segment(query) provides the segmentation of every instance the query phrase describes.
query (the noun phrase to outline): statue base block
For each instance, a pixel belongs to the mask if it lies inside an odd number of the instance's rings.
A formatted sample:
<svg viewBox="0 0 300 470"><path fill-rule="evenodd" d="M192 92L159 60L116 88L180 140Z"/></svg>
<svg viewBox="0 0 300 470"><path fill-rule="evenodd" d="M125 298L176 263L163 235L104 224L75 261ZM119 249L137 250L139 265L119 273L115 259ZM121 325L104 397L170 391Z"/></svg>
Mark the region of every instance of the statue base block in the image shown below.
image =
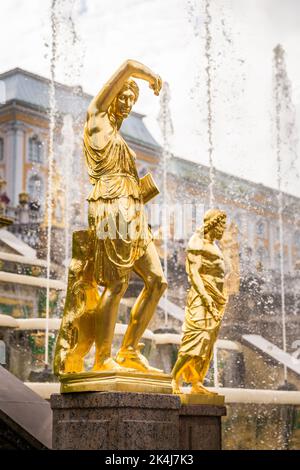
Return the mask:
<svg viewBox="0 0 300 470"><path fill-rule="evenodd" d="M90 371L74 374L65 374L60 376L61 386L61 393L86 392L98 391L133 392L164 394L172 394L171 376L163 373L149 373L121 371L122 372L102 371Z"/></svg>
<svg viewBox="0 0 300 470"><path fill-rule="evenodd" d="M195 394L178 394L183 405L206 405L219 406L223 406L225 401L225 397L222 395Z"/></svg>
<svg viewBox="0 0 300 470"><path fill-rule="evenodd" d="M207 404L182 404L178 395L151 393L117 392L84 392L57 394L51 395L51 406L53 413L53 449L92 450L221 450L221 417L226 414L226 407Z"/></svg>
<svg viewBox="0 0 300 470"><path fill-rule="evenodd" d="M80 392L78 393L56 394L51 395L51 405L53 412L53 449L78 450L172 450L179 449L179 417L180 399L176 395L114 392Z"/></svg>
<svg viewBox="0 0 300 470"><path fill-rule="evenodd" d="M221 450L222 446L221 433L221 417L226 415L226 410L225 406L209 404L181 404L179 412L179 449L198 450Z"/></svg>

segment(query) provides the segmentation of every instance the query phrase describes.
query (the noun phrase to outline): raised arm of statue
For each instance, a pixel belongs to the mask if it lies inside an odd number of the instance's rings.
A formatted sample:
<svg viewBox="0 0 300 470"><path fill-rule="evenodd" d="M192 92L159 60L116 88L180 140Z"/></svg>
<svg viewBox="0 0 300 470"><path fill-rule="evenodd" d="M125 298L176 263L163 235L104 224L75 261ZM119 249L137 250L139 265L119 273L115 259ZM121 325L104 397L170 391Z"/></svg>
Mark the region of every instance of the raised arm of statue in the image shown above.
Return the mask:
<svg viewBox="0 0 300 470"><path fill-rule="evenodd" d="M158 95L162 85L162 81L159 75L156 74L149 68L137 61L131 60L126 60L104 85L98 94L94 97L89 106L88 110L88 114L91 114L101 112L106 112L114 99L120 92L124 85L124 83L132 77L142 79L149 82L150 89L153 89L155 94Z"/></svg>

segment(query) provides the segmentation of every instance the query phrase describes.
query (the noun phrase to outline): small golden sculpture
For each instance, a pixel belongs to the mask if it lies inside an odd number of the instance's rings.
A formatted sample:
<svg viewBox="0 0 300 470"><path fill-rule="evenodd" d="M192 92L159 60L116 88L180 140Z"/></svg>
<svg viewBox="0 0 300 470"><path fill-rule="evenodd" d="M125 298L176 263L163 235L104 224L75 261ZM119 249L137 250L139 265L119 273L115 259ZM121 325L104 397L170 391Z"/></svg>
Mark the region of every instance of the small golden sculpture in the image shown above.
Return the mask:
<svg viewBox="0 0 300 470"><path fill-rule="evenodd" d="M140 180L137 172L135 153L124 140L119 131L123 121L129 114L139 95L139 87L132 78L146 79L156 95L160 92L162 84L161 78L141 63L129 59L119 68L89 105L84 132L84 151L89 177L93 187L88 197L89 205L89 230L73 233L73 258L70 266L67 293L61 329L58 337L55 358L55 373L59 375L69 373L80 373L84 371L83 359L94 342L96 347L94 372L123 372L129 369L141 372L156 374L163 372L152 367L140 351L143 346L140 340L154 313L159 300L167 286L161 265L147 221L144 205L159 192L150 174ZM133 270L143 279L145 285L131 311L130 320L120 350L115 358L111 357L112 341L120 302L127 288L130 275ZM102 294L98 294L97 286L103 286Z"/></svg>
<svg viewBox="0 0 300 470"><path fill-rule="evenodd" d="M97 284L94 280L93 272L94 266L93 250L94 246L94 232L87 230L73 232L72 250L73 252L69 270L67 292L66 296L63 316L61 326L57 340L54 361L54 373L59 376L64 373L77 373L84 371L84 357L89 351L95 340L95 319L100 297Z"/></svg>
<svg viewBox="0 0 300 470"><path fill-rule="evenodd" d="M227 301L227 295L224 288L225 266L222 252L213 241L221 239L226 227L226 213L217 209L211 209L205 213L203 226L194 233L189 242L187 249L186 269L191 286L188 292L183 329L183 335L177 359L172 372L173 379L172 383L173 393L181 393L180 385L183 380L191 385L190 394L205 395L217 395L205 388L202 384L208 370L212 356L214 344L217 338Z"/></svg>

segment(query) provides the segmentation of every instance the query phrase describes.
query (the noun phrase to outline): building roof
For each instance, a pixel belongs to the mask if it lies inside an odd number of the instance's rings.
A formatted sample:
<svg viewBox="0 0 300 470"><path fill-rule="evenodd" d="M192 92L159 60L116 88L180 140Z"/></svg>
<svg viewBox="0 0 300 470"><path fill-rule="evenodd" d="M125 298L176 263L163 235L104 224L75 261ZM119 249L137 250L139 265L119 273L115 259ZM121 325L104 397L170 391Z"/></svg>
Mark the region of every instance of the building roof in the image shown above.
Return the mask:
<svg viewBox="0 0 300 470"><path fill-rule="evenodd" d="M2 100L6 103L14 101L25 103L42 111L46 111L49 107L49 90L50 80L44 77L32 73L19 68L16 68L0 74L0 83L2 83ZM84 117L92 96L84 92L81 87L72 87L56 82L55 81L56 103L58 112L62 114L71 114L75 119ZM123 122L121 132L134 142L135 141L145 147L154 150L159 151L160 147L147 129L143 122L143 115L133 111L128 118Z"/></svg>

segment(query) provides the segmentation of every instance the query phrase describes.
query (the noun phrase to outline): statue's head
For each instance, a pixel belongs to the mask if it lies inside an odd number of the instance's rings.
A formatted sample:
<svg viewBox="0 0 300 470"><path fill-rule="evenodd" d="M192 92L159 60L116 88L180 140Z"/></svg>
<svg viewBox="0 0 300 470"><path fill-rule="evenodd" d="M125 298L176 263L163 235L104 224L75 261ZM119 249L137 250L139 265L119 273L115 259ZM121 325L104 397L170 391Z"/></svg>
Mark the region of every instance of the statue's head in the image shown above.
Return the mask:
<svg viewBox="0 0 300 470"><path fill-rule="evenodd" d="M225 212L218 209L210 209L205 213L204 218L204 234L208 233L209 232L212 236L215 239L220 240L222 237L226 228L226 221L227 217Z"/></svg>
<svg viewBox="0 0 300 470"><path fill-rule="evenodd" d="M134 80L130 79L125 82L123 87L118 95L117 95L112 104L112 111L116 118L123 119L127 118L130 113L133 106L137 100L139 95L139 90L138 86Z"/></svg>

